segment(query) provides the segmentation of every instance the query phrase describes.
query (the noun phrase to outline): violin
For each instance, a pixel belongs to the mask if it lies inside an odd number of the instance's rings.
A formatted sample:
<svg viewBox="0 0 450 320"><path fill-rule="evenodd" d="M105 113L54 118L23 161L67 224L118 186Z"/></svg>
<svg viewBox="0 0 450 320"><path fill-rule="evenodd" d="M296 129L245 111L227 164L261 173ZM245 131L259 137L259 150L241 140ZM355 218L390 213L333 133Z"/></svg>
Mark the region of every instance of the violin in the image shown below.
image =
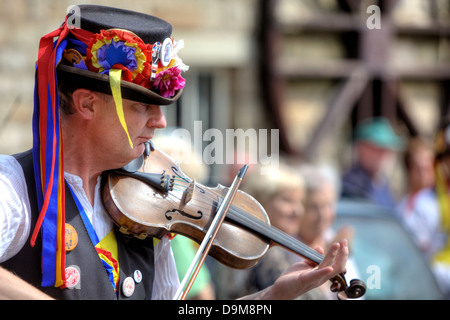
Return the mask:
<svg viewBox="0 0 450 320"><path fill-rule="evenodd" d="M161 238L170 233L181 234L199 243L201 243L229 189L221 184L213 188L202 185L191 179L184 174L177 163L164 153L148 142L145 153L123 168L104 172L102 179L102 200L107 211L122 233L131 235L141 239L148 237ZM238 189L209 250L208 254L220 262L232 268L243 269L253 267L267 252L274 245L281 246L317 264L321 263L324 256L293 237L270 225L268 214L255 198ZM331 290L337 291L339 299L358 298L365 294L366 286L361 280L353 279L348 286L344 274L340 274L329 280L333 283Z"/></svg>

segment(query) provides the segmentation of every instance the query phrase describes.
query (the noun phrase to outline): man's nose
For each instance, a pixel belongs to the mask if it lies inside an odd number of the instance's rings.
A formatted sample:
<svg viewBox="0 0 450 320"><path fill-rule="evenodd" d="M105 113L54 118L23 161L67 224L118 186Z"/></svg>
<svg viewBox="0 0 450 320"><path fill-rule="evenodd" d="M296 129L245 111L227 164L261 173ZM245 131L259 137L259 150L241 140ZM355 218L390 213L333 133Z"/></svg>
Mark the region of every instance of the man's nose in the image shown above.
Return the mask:
<svg viewBox="0 0 450 320"><path fill-rule="evenodd" d="M165 117L162 111L160 106L155 105L150 107L150 113L149 118L147 122L147 126L153 128L164 128L167 126L167 122Z"/></svg>

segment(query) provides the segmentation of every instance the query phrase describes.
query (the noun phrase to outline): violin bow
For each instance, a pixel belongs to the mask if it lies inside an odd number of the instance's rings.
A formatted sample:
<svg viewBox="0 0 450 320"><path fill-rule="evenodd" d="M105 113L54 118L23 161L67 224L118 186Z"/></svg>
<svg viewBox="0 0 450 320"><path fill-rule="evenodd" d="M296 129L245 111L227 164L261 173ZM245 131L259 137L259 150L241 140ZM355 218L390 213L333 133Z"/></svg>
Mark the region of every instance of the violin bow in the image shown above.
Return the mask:
<svg viewBox="0 0 450 320"><path fill-rule="evenodd" d="M248 168L248 165L244 165L238 172L235 178L217 212L199 248L174 297L173 300L185 300L185 299L193 284L207 256L221 226L229 209L237 191Z"/></svg>

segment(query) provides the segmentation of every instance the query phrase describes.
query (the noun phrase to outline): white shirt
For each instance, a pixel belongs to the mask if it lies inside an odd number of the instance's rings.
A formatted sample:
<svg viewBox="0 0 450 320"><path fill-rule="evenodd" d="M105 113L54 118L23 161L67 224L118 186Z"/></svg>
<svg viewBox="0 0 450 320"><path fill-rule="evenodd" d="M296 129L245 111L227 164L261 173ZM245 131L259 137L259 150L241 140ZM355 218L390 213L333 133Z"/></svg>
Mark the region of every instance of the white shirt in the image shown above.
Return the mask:
<svg viewBox="0 0 450 320"><path fill-rule="evenodd" d="M413 199L406 197L400 202L397 208L400 216L400 219L407 231L409 231L419 248L420 248L427 258L431 259L446 243L447 237L446 233L442 230L442 226L440 209L435 192L431 187L418 192Z"/></svg>
<svg viewBox="0 0 450 320"><path fill-rule="evenodd" d="M413 198L406 197L400 203L398 207L400 218L407 231L409 231L413 239L431 263L432 270L440 287L447 296L450 292L450 267L447 263L437 262L433 261L433 257L447 244L447 235L442 227L442 221L440 207L435 190L431 187L418 192Z"/></svg>
<svg viewBox="0 0 450 320"><path fill-rule="evenodd" d="M0 262L6 261L18 253L25 244L29 236L31 228L31 213L26 182L22 168L15 158L11 156L0 155ZM170 240L165 236L154 248L155 274L152 299L172 299L178 288L179 282L172 251L170 245ZM99 179L95 188L94 206L91 205L84 191L81 178L71 174L65 173L65 178L80 201L100 240L109 233L113 226L112 221L101 204Z"/></svg>

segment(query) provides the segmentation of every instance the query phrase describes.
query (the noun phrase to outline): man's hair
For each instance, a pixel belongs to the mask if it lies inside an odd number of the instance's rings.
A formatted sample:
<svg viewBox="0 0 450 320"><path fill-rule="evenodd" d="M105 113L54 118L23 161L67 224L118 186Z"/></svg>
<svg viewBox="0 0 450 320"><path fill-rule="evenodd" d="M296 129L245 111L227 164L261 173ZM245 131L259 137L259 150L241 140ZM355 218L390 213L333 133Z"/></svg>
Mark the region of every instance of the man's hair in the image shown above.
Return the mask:
<svg viewBox="0 0 450 320"><path fill-rule="evenodd" d="M67 84L61 82L58 84L59 106L61 111L66 115L70 115L76 113L73 109L73 98L72 96L75 89L71 86Z"/></svg>
<svg viewBox="0 0 450 320"><path fill-rule="evenodd" d="M75 113L73 101L73 92L80 87L69 83L59 82L58 87L59 105L60 109L64 115L71 115ZM112 96L107 94L98 93L105 102L109 102L112 98Z"/></svg>

